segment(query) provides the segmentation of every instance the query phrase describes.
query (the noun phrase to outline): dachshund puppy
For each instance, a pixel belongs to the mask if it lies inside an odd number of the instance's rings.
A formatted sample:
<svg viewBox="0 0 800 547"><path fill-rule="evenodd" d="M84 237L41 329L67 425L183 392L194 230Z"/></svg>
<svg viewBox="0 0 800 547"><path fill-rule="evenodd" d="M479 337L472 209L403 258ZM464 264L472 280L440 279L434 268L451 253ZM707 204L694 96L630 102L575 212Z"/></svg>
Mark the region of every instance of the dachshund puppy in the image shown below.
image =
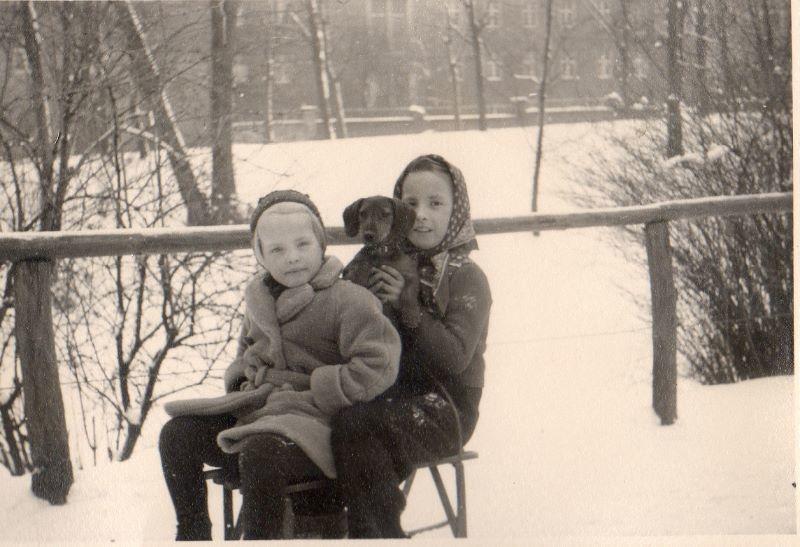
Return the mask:
<svg viewBox="0 0 800 547"><path fill-rule="evenodd" d="M405 281L400 297L399 307L400 319L404 325L413 328L418 325L420 309L418 299L419 283L416 260L403 252L403 242L413 226L416 216L415 211L408 205L397 199L381 196L374 196L357 200L346 208L343 213L346 234L350 237L359 235L365 245L343 271L343 278L368 288L370 271L382 265L391 266L401 273ZM391 311L385 308L389 317L393 317Z"/></svg>

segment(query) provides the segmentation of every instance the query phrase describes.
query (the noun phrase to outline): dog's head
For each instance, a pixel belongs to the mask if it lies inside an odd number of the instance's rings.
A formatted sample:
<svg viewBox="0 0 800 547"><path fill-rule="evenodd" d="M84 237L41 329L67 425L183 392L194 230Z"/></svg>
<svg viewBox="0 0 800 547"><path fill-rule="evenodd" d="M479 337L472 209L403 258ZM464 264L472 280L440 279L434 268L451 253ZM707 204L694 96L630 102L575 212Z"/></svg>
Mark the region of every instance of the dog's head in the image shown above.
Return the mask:
<svg viewBox="0 0 800 547"><path fill-rule="evenodd" d="M349 205L343 212L345 231L350 238L359 234L365 244L375 244L407 236L413 226L416 216L415 211L407 204L397 199L381 196L375 196L360 199Z"/></svg>

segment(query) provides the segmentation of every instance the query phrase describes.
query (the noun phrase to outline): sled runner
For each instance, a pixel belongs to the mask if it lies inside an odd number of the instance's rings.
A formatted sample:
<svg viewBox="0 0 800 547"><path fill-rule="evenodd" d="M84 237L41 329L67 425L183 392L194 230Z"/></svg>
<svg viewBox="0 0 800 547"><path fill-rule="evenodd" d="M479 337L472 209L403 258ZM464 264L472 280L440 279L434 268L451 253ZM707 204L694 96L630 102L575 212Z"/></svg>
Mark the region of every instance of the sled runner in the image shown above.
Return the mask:
<svg viewBox="0 0 800 547"><path fill-rule="evenodd" d="M335 480L322 479L289 485L283 492L285 503L283 530L285 539L300 537L320 537L326 539L343 538L346 534L346 514L339 500ZM430 472L438 493L446 517L444 521L406 532L410 536L449 525L453 536L459 538L467 538L467 523L464 461L475 459L479 456L475 451L465 451L457 455L418 464L402 485L403 494L408 497L418 469L427 468ZM222 468L213 468L204 472L205 478L223 487L224 536L226 540L241 539L241 524L238 517L234 521L233 500L233 491L239 487L236 477L228 476ZM456 492L456 505L454 509L438 467L452 465L454 469Z"/></svg>

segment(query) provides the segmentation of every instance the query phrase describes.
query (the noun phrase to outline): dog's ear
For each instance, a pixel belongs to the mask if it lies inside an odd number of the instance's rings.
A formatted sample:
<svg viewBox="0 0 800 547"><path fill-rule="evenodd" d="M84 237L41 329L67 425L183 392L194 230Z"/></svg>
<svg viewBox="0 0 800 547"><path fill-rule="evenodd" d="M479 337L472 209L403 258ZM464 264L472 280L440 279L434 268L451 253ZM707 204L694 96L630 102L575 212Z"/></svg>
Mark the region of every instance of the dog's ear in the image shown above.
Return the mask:
<svg viewBox="0 0 800 547"><path fill-rule="evenodd" d="M360 227L359 216L361 205L364 199L359 199L354 202L345 208L343 212L343 217L345 232L348 237L353 237L357 235Z"/></svg>
<svg viewBox="0 0 800 547"><path fill-rule="evenodd" d="M392 230L395 234L401 237L407 236L413 226L416 219L416 214L414 210L411 206L396 198L392 198L392 203L394 211L394 216Z"/></svg>

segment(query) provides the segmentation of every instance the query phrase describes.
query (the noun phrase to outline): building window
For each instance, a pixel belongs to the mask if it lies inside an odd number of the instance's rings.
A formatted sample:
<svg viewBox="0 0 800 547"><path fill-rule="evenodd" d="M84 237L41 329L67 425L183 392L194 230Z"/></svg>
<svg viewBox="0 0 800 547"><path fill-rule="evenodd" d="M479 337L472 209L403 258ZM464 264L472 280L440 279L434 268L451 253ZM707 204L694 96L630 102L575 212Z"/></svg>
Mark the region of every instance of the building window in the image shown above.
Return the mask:
<svg viewBox="0 0 800 547"><path fill-rule="evenodd" d="M286 0L273 0L271 9L271 13L269 14L270 20L269 18L270 23L281 23L287 20L287 9Z"/></svg>
<svg viewBox="0 0 800 547"><path fill-rule="evenodd" d="M273 64L274 78L275 83L279 85L286 85L290 83L291 79L290 70L291 64L287 62L284 58L280 60L276 60Z"/></svg>
<svg viewBox="0 0 800 547"><path fill-rule="evenodd" d="M566 54L560 59L561 77L564 80L574 80L578 78L577 71L577 65L576 61L571 55Z"/></svg>
<svg viewBox="0 0 800 547"><path fill-rule="evenodd" d="M19 74L26 73L28 65L27 59L27 55L25 49L21 47L13 48L11 59L11 74Z"/></svg>
<svg viewBox="0 0 800 547"><path fill-rule="evenodd" d="M529 78L536 78L536 58L533 52L528 52L523 60L522 67L522 76Z"/></svg>
<svg viewBox="0 0 800 547"><path fill-rule="evenodd" d="M384 17L386 10L386 0L369 0L369 13L371 17Z"/></svg>
<svg viewBox="0 0 800 547"><path fill-rule="evenodd" d="M243 62L243 59L237 55L234 60L232 71L233 79L233 85L236 86L244 84L249 80L249 66Z"/></svg>
<svg viewBox="0 0 800 547"><path fill-rule="evenodd" d="M491 1L488 5L487 11L486 28L499 28L501 21L501 14L500 7L499 3L495 1Z"/></svg>
<svg viewBox="0 0 800 547"><path fill-rule="evenodd" d="M537 5L532 0L528 0L523 7L523 24L524 28L534 28L536 25Z"/></svg>
<svg viewBox="0 0 800 547"><path fill-rule="evenodd" d="M609 18L611 14L611 9L609 0L597 0L596 5L597 10L601 16L605 18Z"/></svg>
<svg viewBox="0 0 800 547"><path fill-rule="evenodd" d="M500 64L493 60L488 60L486 63L486 79L489 81L500 81L502 78Z"/></svg>
<svg viewBox="0 0 800 547"><path fill-rule="evenodd" d="M381 87L377 77L373 74L369 74L366 79L364 90L364 100L367 108L375 108L378 103L378 99L381 92Z"/></svg>
<svg viewBox="0 0 800 547"><path fill-rule="evenodd" d="M558 11L558 19L562 28L569 29L575 26L577 15L576 10L576 6L573 0L567 0L561 6Z"/></svg>
<svg viewBox="0 0 800 547"><path fill-rule="evenodd" d="M602 80L606 80L612 78L612 63L610 55L606 52L603 52L600 56L598 60L598 78Z"/></svg>
<svg viewBox="0 0 800 547"><path fill-rule="evenodd" d="M455 77L458 82L462 82L464 78L464 73L462 63L461 61L456 61L456 62L454 67Z"/></svg>
<svg viewBox="0 0 800 547"><path fill-rule="evenodd" d="M645 59L641 55L637 55L633 60L633 66L635 78L644 79L647 77L647 68Z"/></svg>
<svg viewBox="0 0 800 547"><path fill-rule="evenodd" d="M461 19L462 13L461 4L457 1L450 0L446 5L447 15L449 22L452 26L456 27L460 26Z"/></svg>
<svg viewBox="0 0 800 547"><path fill-rule="evenodd" d="M406 13L406 4L407 4L406 0L391 0L391 14L395 17L401 17L399 18L405 17Z"/></svg>

